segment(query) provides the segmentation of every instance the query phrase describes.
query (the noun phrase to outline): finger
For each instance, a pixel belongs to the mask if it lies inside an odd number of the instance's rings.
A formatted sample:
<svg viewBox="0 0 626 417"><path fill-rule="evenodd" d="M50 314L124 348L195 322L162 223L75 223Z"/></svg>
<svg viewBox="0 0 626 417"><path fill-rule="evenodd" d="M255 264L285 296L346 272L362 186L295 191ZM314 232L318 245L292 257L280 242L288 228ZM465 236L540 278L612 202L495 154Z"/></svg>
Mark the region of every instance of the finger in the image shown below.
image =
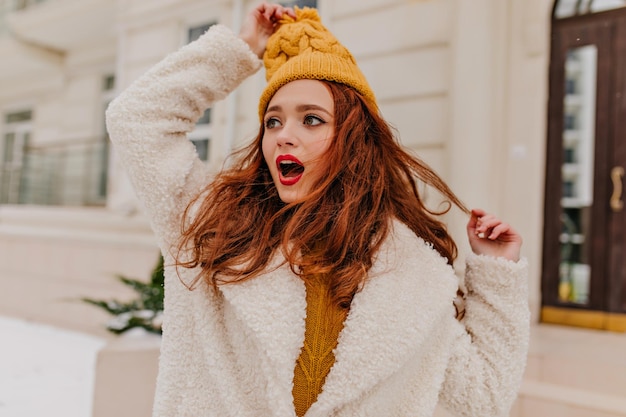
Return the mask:
<svg viewBox="0 0 626 417"><path fill-rule="evenodd" d="M492 214L485 213L484 211L480 211L475 214L484 214L477 218L475 229L475 234L480 238L486 238L495 239L492 236L494 228L503 223L501 220Z"/></svg>
<svg viewBox="0 0 626 417"><path fill-rule="evenodd" d="M485 213L484 215L480 216L479 217L479 223L485 224L491 221L499 219L494 215L492 214Z"/></svg>
<svg viewBox="0 0 626 417"><path fill-rule="evenodd" d="M496 227L490 236L490 239L499 241L505 243L514 242L518 242L521 244L522 240L521 237L515 229L506 223L502 223L502 224Z"/></svg>
<svg viewBox="0 0 626 417"><path fill-rule="evenodd" d="M272 17L274 14L277 7L277 5L273 4L263 3L259 8L264 18L270 21L271 21Z"/></svg>
<svg viewBox="0 0 626 417"><path fill-rule="evenodd" d="M478 217L475 213L473 209L470 214L470 216L469 220L467 224L467 228L468 232L472 232L476 229L478 221Z"/></svg>
<svg viewBox="0 0 626 417"><path fill-rule="evenodd" d="M282 17L284 12L286 8L278 4L269 4L266 10L266 18L272 22L274 22L278 20Z"/></svg>
<svg viewBox="0 0 626 417"><path fill-rule="evenodd" d="M271 5L266 2L263 2L257 6L257 11L258 9L259 13L265 15L266 11L271 8Z"/></svg>
<svg viewBox="0 0 626 417"><path fill-rule="evenodd" d="M507 223L501 223L494 227L493 227L488 237L488 238L492 240L496 240L501 237L509 233L510 227Z"/></svg>
<svg viewBox="0 0 626 417"><path fill-rule="evenodd" d="M470 219L467 225L468 232L477 235L481 234L485 230L481 230L482 220L486 213L483 209L471 209L470 215ZM479 237L484 237L483 235Z"/></svg>
<svg viewBox="0 0 626 417"><path fill-rule="evenodd" d="M285 13L294 19L296 18L296 16L295 12L292 7L288 7L284 9Z"/></svg>
<svg viewBox="0 0 626 417"><path fill-rule="evenodd" d="M487 231L488 231L489 227L492 223L493 216L488 214L484 214L481 216L476 216L476 223L474 232L479 238L484 238ZM485 212L480 212L483 213Z"/></svg>
<svg viewBox="0 0 626 417"><path fill-rule="evenodd" d="M480 217L477 222L477 230L484 232L496 226L501 223L500 219L492 215L486 215L481 217Z"/></svg>
<svg viewBox="0 0 626 417"><path fill-rule="evenodd" d="M486 215L487 214L484 210L477 208L475 208L471 210L471 214L472 214L479 218Z"/></svg>

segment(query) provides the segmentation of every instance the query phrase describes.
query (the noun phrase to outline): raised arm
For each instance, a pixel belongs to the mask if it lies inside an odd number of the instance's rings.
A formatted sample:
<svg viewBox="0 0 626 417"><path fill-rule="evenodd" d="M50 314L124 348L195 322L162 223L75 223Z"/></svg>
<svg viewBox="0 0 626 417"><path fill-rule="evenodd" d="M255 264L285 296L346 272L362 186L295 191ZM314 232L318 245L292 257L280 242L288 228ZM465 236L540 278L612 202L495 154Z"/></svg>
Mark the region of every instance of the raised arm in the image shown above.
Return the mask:
<svg viewBox="0 0 626 417"><path fill-rule="evenodd" d="M466 281L465 320L458 322L457 337L452 347L452 356L447 368L441 399L445 406L460 416L473 417L506 417L517 395L525 367L529 340L530 315L528 305L528 266L525 259L520 260L521 237L510 226L494 216L477 209L472 212L467 228L468 235L473 252L467 259Z"/></svg>
<svg viewBox="0 0 626 417"><path fill-rule="evenodd" d="M243 41L224 26L216 25L197 40L165 58L137 80L110 105L107 111L107 126L111 139L122 162L159 238L168 240L167 235L179 233L180 227L180 215L190 201L209 181L208 173L204 164L197 156L194 145L187 139L186 134L194 129L196 121L214 101L222 99L246 78L257 70L261 64L258 58Z"/></svg>
<svg viewBox="0 0 626 417"><path fill-rule="evenodd" d="M107 112L107 126L111 139L129 174L137 195L144 205L153 227L160 239L171 242L170 237L176 236L180 230L181 214L190 202L210 181L206 167L198 158L193 144L187 139L186 134L194 129L196 121L213 102L222 99L262 65L259 58L264 52L268 37L274 32L277 21L285 14L293 15L293 10L277 5L270 5L263 3L255 8L247 17L238 36L222 25L214 26L196 41L171 54L138 79L111 104Z"/></svg>

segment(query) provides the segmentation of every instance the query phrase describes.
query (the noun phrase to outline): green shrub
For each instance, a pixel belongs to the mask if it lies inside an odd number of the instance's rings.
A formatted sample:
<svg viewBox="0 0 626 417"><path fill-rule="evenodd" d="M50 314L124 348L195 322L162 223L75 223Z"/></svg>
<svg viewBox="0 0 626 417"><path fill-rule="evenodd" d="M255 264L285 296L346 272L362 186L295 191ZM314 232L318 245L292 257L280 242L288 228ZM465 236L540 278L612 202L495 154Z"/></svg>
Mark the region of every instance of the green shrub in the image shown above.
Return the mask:
<svg viewBox="0 0 626 417"><path fill-rule="evenodd" d="M121 334L133 328L141 328L151 333L162 334L163 299L164 293L163 257L161 255L152 273L148 283L122 276L117 277L123 284L128 286L137 293L137 297L127 302L116 300L103 301L83 297L83 301L103 309L114 316L105 327L114 334Z"/></svg>

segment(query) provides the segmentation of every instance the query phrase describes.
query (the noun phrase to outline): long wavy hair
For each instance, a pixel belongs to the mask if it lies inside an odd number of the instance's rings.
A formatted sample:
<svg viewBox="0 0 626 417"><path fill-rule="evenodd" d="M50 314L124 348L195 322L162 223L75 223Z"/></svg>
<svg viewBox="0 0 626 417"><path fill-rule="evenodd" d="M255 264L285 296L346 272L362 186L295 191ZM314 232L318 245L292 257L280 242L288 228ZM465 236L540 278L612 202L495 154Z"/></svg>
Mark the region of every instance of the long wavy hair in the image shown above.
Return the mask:
<svg viewBox="0 0 626 417"><path fill-rule="evenodd" d="M185 252L185 261L179 255L178 266L190 268L201 267L201 272L192 285L203 279L217 290L219 285L232 284L253 278L267 267L275 252L280 249L293 272L305 279L315 274L326 274L330 282L331 297L339 306L347 307L365 279L377 251L390 231L391 219L396 218L405 224L419 237L430 243L451 265L457 254L457 247L439 216L448 212L454 204L467 213L466 208L438 175L422 161L403 150L392 130L375 108L369 105L357 91L342 84L323 81L328 87L334 100L335 116L335 136L322 160L325 174L318 180L305 200L287 204L281 201L262 152L263 123L255 140L248 146L236 152L234 165L220 173L186 209L178 254ZM439 191L446 202L440 210L434 211L426 206L420 193L420 182Z"/></svg>

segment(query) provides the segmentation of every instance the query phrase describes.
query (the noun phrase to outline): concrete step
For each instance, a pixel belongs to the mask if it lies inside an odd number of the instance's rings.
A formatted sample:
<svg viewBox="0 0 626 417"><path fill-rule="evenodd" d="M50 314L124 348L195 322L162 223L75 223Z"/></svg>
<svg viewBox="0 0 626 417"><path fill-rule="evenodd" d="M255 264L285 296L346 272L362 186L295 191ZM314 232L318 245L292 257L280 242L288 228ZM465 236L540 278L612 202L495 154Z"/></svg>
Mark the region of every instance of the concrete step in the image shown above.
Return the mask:
<svg viewBox="0 0 626 417"><path fill-rule="evenodd" d="M586 392L612 396L626 399L626 334L553 325L537 324L532 327L530 348L525 376L525 380L575 390L571 392Z"/></svg>
<svg viewBox="0 0 626 417"><path fill-rule="evenodd" d="M531 330L531 341L525 378L517 401L510 417L626 417L626 334L554 325L534 324Z"/></svg>
<svg viewBox="0 0 626 417"><path fill-rule="evenodd" d="M531 331L531 340L527 366L522 387L509 417L626 417L626 334L553 325L533 324ZM435 415L437 417L454 417L440 407Z"/></svg>
<svg viewBox="0 0 626 417"><path fill-rule="evenodd" d="M520 391L519 397L509 417L626 417L626 396L621 396L605 394L537 381L525 380ZM621 389L626 389L623 385Z"/></svg>

